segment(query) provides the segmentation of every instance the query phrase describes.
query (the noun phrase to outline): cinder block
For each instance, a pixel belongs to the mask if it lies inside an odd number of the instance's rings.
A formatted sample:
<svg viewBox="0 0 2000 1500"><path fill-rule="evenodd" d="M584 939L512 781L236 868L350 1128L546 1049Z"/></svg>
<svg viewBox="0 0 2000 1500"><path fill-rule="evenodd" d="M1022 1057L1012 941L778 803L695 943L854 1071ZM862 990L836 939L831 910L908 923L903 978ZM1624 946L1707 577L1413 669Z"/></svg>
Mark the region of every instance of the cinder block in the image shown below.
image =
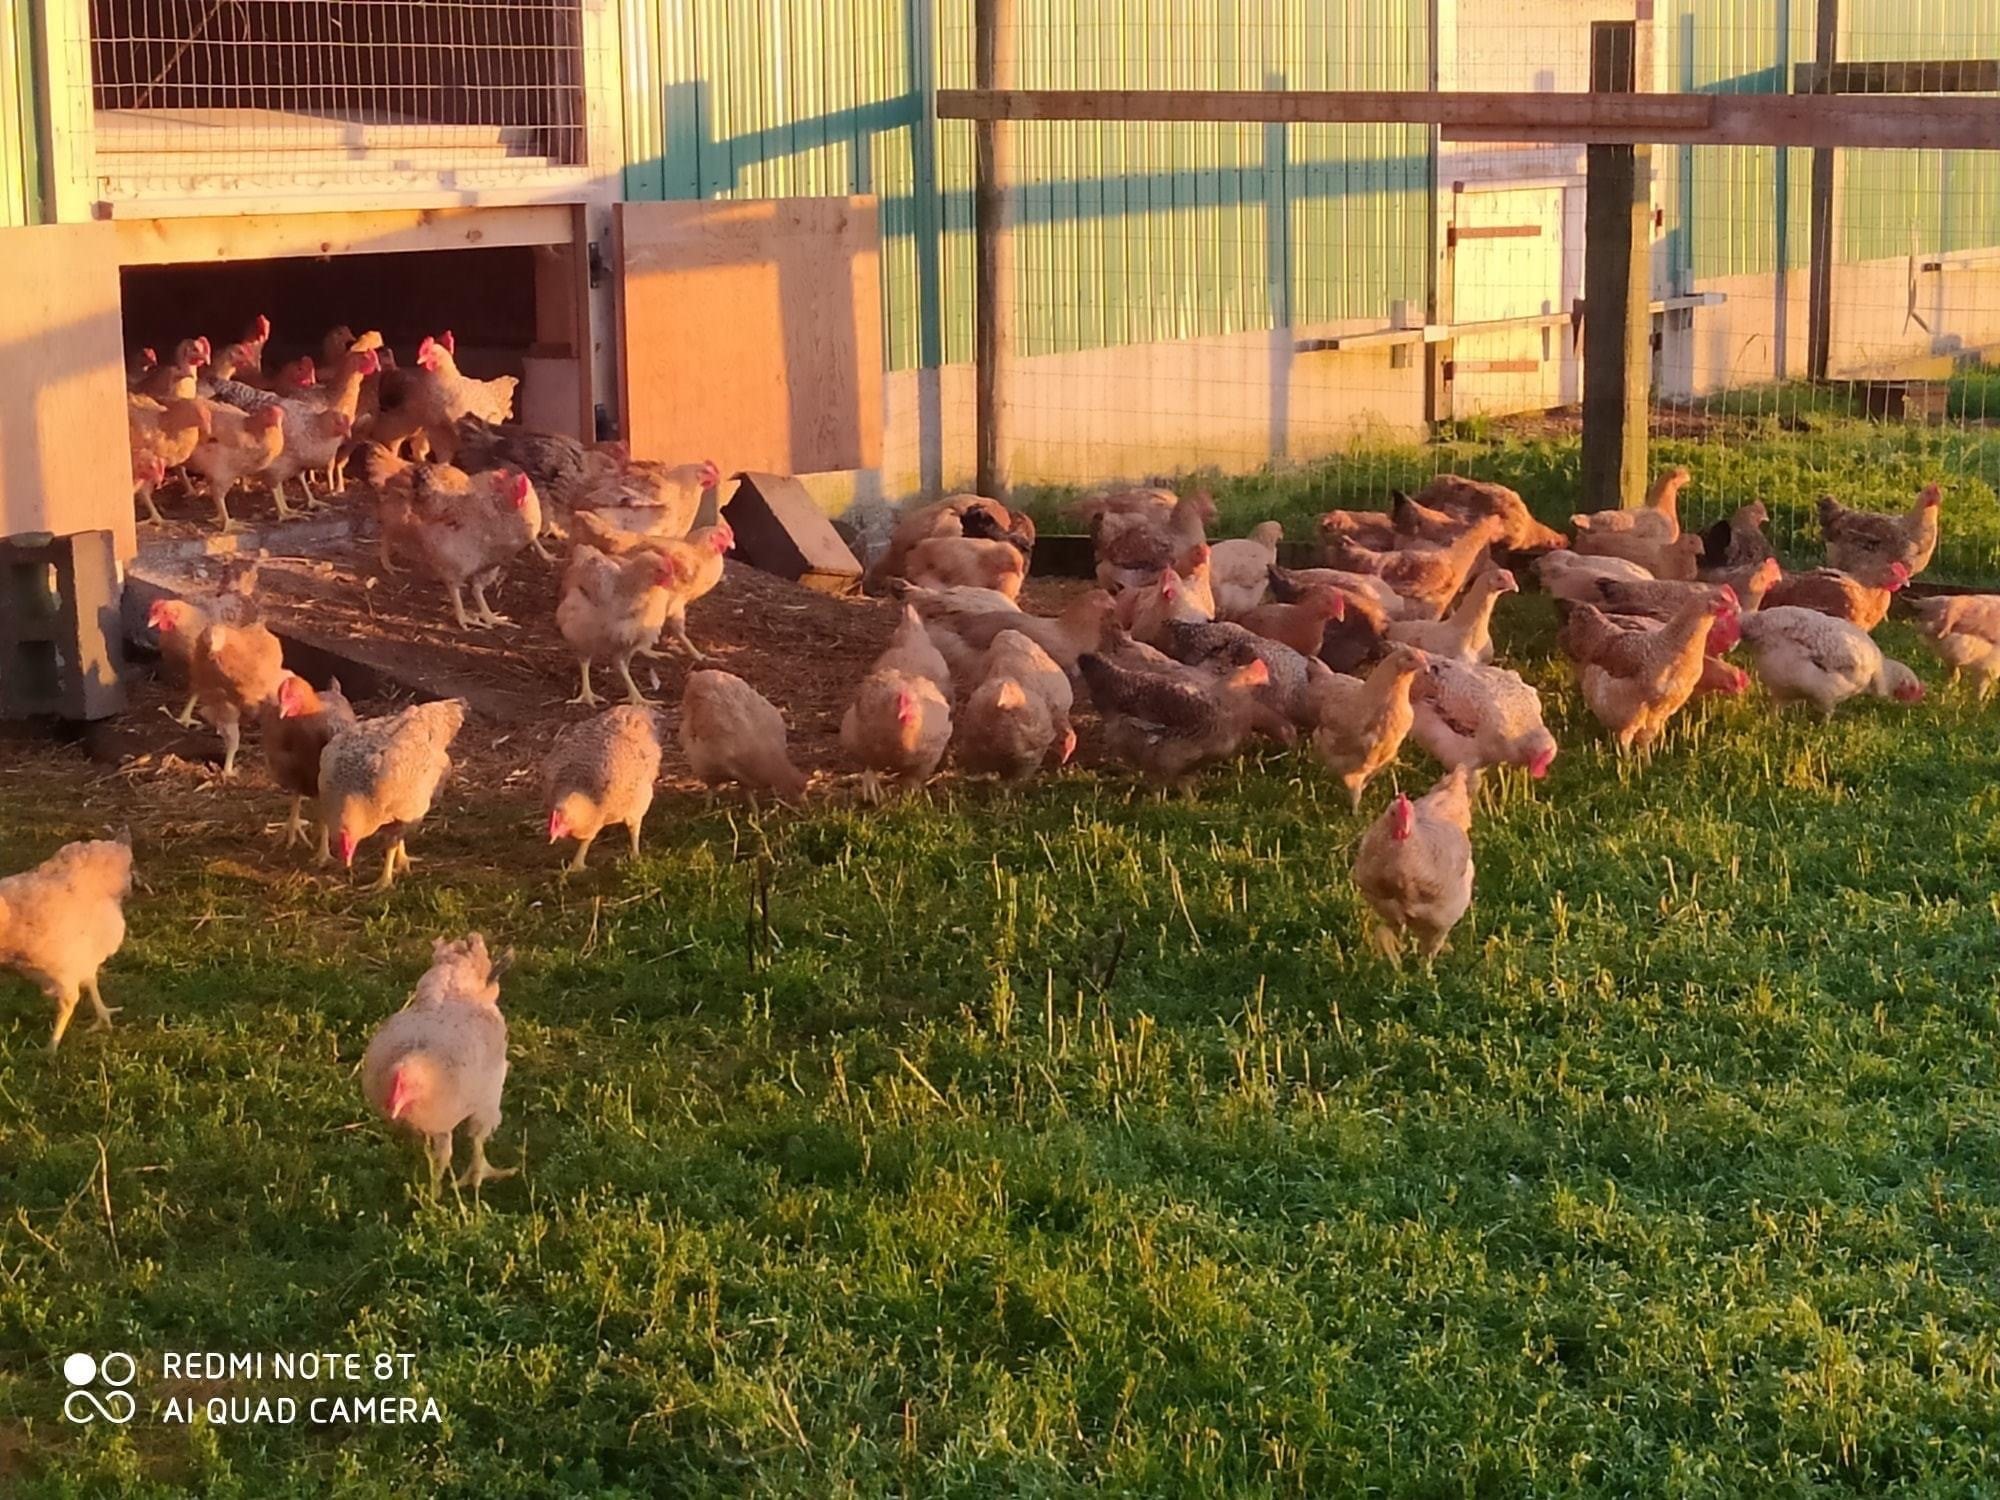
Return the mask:
<svg viewBox="0 0 2000 1500"><path fill-rule="evenodd" d="M839 595L859 591L862 566L796 478L772 474L747 472L736 475L737 487L727 505L726 518L736 538L736 556L754 566L822 592Z"/></svg>
<svg viewBox="0 0 2000 1500"><path fill-rule="evenodd" d="M0 539L0 718L54 716L77 721L111 717L125 708L123 640L120 618L120 591L113 534L100 530L59 537L42 532Z"/></svg>

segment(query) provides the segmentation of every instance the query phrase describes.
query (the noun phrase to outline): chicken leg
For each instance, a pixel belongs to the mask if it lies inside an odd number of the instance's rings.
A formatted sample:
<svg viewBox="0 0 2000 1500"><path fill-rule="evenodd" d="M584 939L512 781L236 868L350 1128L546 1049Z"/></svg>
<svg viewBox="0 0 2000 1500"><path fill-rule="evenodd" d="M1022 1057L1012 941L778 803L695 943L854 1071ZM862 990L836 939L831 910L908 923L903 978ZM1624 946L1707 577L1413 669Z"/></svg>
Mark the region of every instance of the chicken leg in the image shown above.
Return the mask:
<svg viewBox="0 0 2000 1500"><path fill-rule="evenodd" d="M304 840L304 821L302 817L303 797L296 795L292 798L288 819L284 829L284 842L282 847L287 849Z"/></svg>
<svg viewBox="0 0 2000 1500"><path fill-rule="evenodd" d="M433 1199L439 1197L443 1178L450 1168L453 1151L453 1137L450 1131L426 1134L425 1139L427 1161L430 1175L429 1192Z"/></svg>
<svg viewBox="0 0 2000 1500"><path fill-rule="evenodd" d="M630 658L629 654L618 661L618 669L626 685L628 692L628 702L634 705L645 706L653 706L654 700L645 697L632 677L630 670Z"/></svg>
<svg viewBox="0 0 2000 1500"><path fill-rule="evenodd" d="M407 853L403 836L399 833L390 843L386 853L382 875L374 882L364 888L364 893L374 893L385 892L391 888L397 871L409 869L413 863Z"/></svg>
<svg viewBox="0 0 2000 1500"><path fill-rule="evenodd" d="M471 1188L476 1194L484 1182L504 1180L517 1175L519 1167L503 1169L494 1168L486 1159L484 1148L486 1141L498 1124L496 1119L489 1122L477 1120L470 1122L469 1134L470 1160L467 1169L455 1179L459 1186Z"/></svg>
<svg viewBox="0 0 2000 1500"><path fill-rule="evenodd" d="M184 728L193 726L195 722L195 712L198 702L198 695L191 692L178 715L172 714L163 706L160 711L168 715L172 721Z"/></svg>
<svg viewBox="0 0 2000 1500"><path fill-rule="evenodd" d="M232 518L227 507L227 491L217 492L211 484L210 489L210 498L215 510L215 517L220 530L224 535L243 530L241 523Z"/></svg>
<svg viewBox="0 0 2000 1500"><path fill-rule="evenodd" d="M154 499L153 486L148 483L137 492L147 511L147 518L151 524L164 525L164 518L158 509Z"/></svg>
<svg viewBox="0 0 2000 1500"><path fill-rule="evenodd" d="M241 738L240 723L233 715L219 726L224 748L224 757L220 775L223 780L233 779Z"/></svg>
<svg viewBox="0 0 2000 1500"><path fill-rule="evenodd" d="M575 852L564 868L564 874L581 872L585 868L588 852L597 835L594 833L586 837L579 837Z"/></svg>
<svg viewBox="0 0 2000 1500"><path fill-rule="evenodd" d="M695 646L687 634L685 620L682 615L670 615L665 623L664 629L685 648L694 662L701 663L709 661L710 657ZM634 654L649 660L666 659L669 654L648 646L640 649Z"/></svg>
<svg viewBox="0 0 2000 1500"><path fill-rule="evenodd" d="M591 681L592 669L592 658L579 658L581 686L579 694L567 700L567 704L594 707L604 701L594 692Z"/></svg>
<svg viewBox="0 0 2000 1500"><path fill-rule="evenodd" d="M508 626L513 623L509 618L498 614L493 610L485 595L485 581L474 579L470 586L476 613L474 619L483 625L490 627Z"/></svg>
<svg viewBox="0 0 2000 1500"><path fill-rule="evenodd" d="M64 988L53 985L47 986L47 991L56 1004L57 1013L48 1049L52 1054L57 1050L81 998L88 997L94 1011L93 1031L111 1029L111 1018L118 1010L107 1006L102 998L96 978L92 976L75 986Z"/></svg>
<svg viewBox="0 0 2000 1500"><path fill-rule="evenodd" d="M630 857L635 859L639 856L643 818L636 818L627 824Z"/></svg>
<svg viewBox="0 0 2000 1500"><path fill-rule="evenodd" d="M458 626L461 630L466 631L485 627L483 621L477 621L468 618L464 606L462 586L455 582L447 585L454 615Z"/></svg>

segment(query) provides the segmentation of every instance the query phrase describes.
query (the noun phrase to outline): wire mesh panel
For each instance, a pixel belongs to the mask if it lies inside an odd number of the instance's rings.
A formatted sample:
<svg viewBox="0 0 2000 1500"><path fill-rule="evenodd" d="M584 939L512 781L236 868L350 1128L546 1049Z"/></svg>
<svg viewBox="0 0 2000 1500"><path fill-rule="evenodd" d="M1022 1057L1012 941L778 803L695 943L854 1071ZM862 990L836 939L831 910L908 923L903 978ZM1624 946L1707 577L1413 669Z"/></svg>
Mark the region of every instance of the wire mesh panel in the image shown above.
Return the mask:
<svg viewBox="0 0 2000 1500"><path fill-rule="evenodd" d="M464 182L519 180L524 174L583 164L587 156L583 26L579 0L150 0L90 0L90 77L71 86L88 90L93 119L91 171L111 197L199 190L221 178L262 186L351 182L393 189L400 181L464 173Z"/></svg>

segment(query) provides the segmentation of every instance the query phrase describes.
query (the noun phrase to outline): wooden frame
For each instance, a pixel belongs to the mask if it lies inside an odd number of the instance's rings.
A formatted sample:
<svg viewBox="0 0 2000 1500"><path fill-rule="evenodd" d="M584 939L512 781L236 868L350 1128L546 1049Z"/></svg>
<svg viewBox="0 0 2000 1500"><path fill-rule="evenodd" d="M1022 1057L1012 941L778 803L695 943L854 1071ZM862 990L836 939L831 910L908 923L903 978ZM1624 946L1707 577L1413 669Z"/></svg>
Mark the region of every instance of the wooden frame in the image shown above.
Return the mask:
<svg viewBox="0 0 2000 1500"><path fill-rule="evenodd" d="M1379 123L1438 126L1446 141L1632 145L1642 144L1957 150L2000 150L2000 99L1979 97L1845 96L1270 90L1265 91L959 89L937 91L939 119L1188 123Z"/></svg>

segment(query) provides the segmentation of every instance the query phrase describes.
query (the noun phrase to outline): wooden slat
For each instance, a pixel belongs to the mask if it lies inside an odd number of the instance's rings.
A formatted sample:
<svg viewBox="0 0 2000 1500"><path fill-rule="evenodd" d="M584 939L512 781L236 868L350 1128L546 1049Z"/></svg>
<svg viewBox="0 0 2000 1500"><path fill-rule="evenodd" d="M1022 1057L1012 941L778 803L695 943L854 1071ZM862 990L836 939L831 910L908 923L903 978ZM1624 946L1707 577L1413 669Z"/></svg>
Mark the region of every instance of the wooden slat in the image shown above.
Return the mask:
<svg viewBox="0 0 2000 1500"><path fill-rule="evenodd" d="M573 207L564 203L504 208L460 209L397 209L357 213L306 213L210 217L113 219L120 260L126 265L208 263L237 260L532 245L566 244L575 237Z"/></svg>
<svg viewBox="0 0 2000 1500"><path fill-rule="evenodd" d="M1828 67L1815 62L1799 63L1794 69L1794 92L1802 94L1936 94L2000 92L2000 58L1894 62L1837 62Z"/></svg>
<svg viewBox="0 0 2000 1500"><path fill-rule="evenodd" d="M1454 241L1490 239L1541 238L1542 226L1534 224L1457 227L1452 232Z"/></svg>
<svg viewBox="0 0 2000 1500"><path fill-rule="evenodd" d="M1571 144L1651 144L1981 150L2000 150L2000 99L1976 97L1589 94L1389 91L1368 92L1124 90L939 90L938 118L1231 123L1391 123L1440 126L1447 141Z"/></svg>
<svg viewBox="0 0 2000 1500"><path fill-rule="evenodd" d="M729 470L798 474L879 467L883 424L883 364L877 203L873 197L621 203L616 214L623 429L635 456L679 462L710 458Z"/></svg>

